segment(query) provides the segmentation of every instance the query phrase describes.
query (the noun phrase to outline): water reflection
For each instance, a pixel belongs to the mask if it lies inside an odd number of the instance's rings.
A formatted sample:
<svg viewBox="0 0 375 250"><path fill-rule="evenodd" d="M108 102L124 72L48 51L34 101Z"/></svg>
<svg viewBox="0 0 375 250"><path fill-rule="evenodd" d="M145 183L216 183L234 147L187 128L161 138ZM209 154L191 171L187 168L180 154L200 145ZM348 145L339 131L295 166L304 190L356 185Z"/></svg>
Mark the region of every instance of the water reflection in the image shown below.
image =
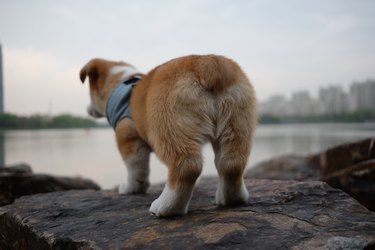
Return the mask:
<svg viewBox="0 0 375 250"><path fill-rule="evenodd" d="M72 176L79 175L88 177L96 181L105 188L110 188L126 180L126 170L117 149L112 129L79 129L75 130L40 130L6 131L0 133L0 155L7 165L22 162L30 163L35 172L41 172L58 175ZM314 153L331 146L346 142L367 138L375 135L375 124L320 124L316 125L269 125L259 126L255 135L251 157L249 163L251 165L274 156L289 153L303 154ZM167 174L167 169L155 156L151 155L151 183L165 181ZM203 147L204 162L205 160L203 175L216 175L216 170L213 162L214 156L210 145Z"/></svg>

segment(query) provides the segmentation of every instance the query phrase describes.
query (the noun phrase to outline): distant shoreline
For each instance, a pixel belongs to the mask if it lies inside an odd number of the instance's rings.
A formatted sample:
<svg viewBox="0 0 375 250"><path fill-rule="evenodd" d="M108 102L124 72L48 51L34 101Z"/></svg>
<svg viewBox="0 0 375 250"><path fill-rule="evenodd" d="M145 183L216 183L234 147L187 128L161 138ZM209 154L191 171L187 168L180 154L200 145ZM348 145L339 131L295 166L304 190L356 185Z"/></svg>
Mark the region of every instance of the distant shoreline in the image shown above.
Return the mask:
<svg viewBox="0 0 375 250"><path fill-rule="evenodd" d="M3 114L0 114L0 130L18 130L29 129L33 130L44 129L65 129L88 128L109 128L111 127L102 121L97 122L93 119L85 117L76 116L69 114L63 114L52 116L35 114L37 115L23 116L16 115L14 114L7 113ZM352 123L363 124L367 123L371 124L375 124L375 112L367 110L360 110L350 113L334 114L318 115L284 116L272 115L264 114L259 116L259 125L268 125L299 124L316 124L339 123Z"/></svg>
<svg viewBox="0 0 375 250"><path fill-rule="evenodd" d="M264 114L260 115L259 124L294 124L313 123L311 124L318 123L375 123L375 111L362 109L363 110L358 110L351 112L342 113L334 114L324 114L316 115L318 114L296 115L286 115Z"/></svg>
<svg viewBox="0 0 375 250"><path fill-rule="evenodd" d="M0 114L0 130L10 130L33 129L59 129L82 128L95 128L99 126L93 119L75 116L68 114L62 114L54 116L42 115L21 116L9 113Z"/></svg>

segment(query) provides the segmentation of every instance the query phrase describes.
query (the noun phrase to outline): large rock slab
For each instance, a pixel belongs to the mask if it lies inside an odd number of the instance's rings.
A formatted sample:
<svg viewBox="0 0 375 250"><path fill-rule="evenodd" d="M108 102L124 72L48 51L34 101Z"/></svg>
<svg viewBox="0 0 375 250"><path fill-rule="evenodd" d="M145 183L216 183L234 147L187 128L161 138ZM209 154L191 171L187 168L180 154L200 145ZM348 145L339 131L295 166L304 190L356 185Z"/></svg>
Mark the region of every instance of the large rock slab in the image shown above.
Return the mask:
<svg viewBox="0 0 375 250"><path fill-rule="evenodd" d="M332 173L324 176L322 180L328 183L331 187L339 188L348 193L353 197L359 201L365 206L372 211L375 211L375 159L371 160L365 161Z"/></svg>
<svg viewBox="0 0 375 250"><path fill-rule="evenodd" d="M306 156L290 155L281 156L259 163L251 168L246 172L245 177L250 178L281 180L321 180L327 183L333 187L338 188L348 193L372 211L375 211L375 137L363 140L336 146L328 149L316 154Z"/></svg>
<svg viewBox="0 0 375 250"><path fill-rule="evenodd" d="M322 182L315 181L307 182L261 180L247 179L246 183L250 192L249 205L226 208L218 207L213 204L216 184L216 178L206 178L201 180L194 193L188 216L165 219L159 219L149 214L148 210L151 203L161 192L162 186L153 187L147 195L120 196L114 191L67 191L21 197L12 204L0 208L0 249L152 249L321 249L338 249L337 246L345 246L349 249L359 249L374 247L375 233L375 214L370 212L347 194Z"/></svg>
<svg viewBox="0 0 375 250"><path fill-rule="evenodd" d="M311 180L320 180L320 170L319 157L314 155L310 156L303 156L291 154L289 155L284 155L280 156L261 162L257 164L253 167L247 170L245 174L245 178L267 179L278 180L298 180L302 181Z"/></svg>
<svg viewBox="0 0 375 250"><path fill-rule="evenodd" d="M344 169L351 166L373 159L375 159L375 138L368 138L368 139L341 145L327 149L319 154L320 162L320 167L321 175L325 176Z"/></svg>
<svg viewBox="0 0 375 250"><path fill-rule="evenodd" d="M348 193L362 204L372 211L375 211L375 138L370 138L368 139L341 145L326 150L318 154L321 174L321 179L333 187L339 188Z"/></svg>
<svg viewBox="0 0 375 250"><path fill-rule="evenodd" d="M60 177L43 174L37 174L33 173L31 167L25 164L20 164L9 167L0 167L0 206L12 203L17 197L39 193L43 193L76 189L90 189L99 190L101 186L90 180L78 177Z"/></svg>

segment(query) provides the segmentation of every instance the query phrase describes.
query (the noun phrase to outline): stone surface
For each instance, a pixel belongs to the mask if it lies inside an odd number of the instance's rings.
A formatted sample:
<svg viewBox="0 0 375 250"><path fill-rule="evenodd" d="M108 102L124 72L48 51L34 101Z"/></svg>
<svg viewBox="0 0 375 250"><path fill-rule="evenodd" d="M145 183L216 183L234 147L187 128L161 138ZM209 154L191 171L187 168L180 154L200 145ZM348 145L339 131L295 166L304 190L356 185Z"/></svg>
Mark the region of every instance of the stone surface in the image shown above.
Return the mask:
<svg viewBox="0 0 375 250"><path fill-rule="evenodd" d="M12 203L17 198L24 195L29 195L39 193L43 193L67 190L76 189L90 189L99 190L100 188L97 184L90 180L77 177L72 178L70 177L58 177L42 174L34 174L29 166L25 164L21 164L10 167L0 167L0 206Z"/></svg>
<svg viewBox="0 0 375 250"><path fill-rule="evenodd" d="M316 154L307 156L285 155L258 164L246 172L245 176L248 178L270 179L279 180L321 180L326 182L333 187L338 188L348 193L372 211L375 211L375 138L370 138L365 140L336 146Z"/></svg>
<svg viewBox="0 0 375 250"><path fill-rule="evenodd" d="M331 187L339 188L348 193L353 197L359 201L365 206L372 211L375 211L375 159L372 160L368 160L332 173L323 177L322 176L322 180L328 183Z"/></svg>
<svg viewBox="0 0 375 250"><path fill-rule="evenodd" d="M257 180L251 179L245 180L250 192L249 205L226 208L218 207L213 204L217 178L205 178L200 181L194 193L188 216L166 219L159 219L149 214L148 210L151 203L161 192L162 186L152 187L148 195L119 196L115 191L67 191L21 197L12 204L0 208L0 249L145 249L314 249L333 249L338 244L356 249L370 248L374 246L375 234L375 214L370 212L347 194L322 182L314 181L305 182L289 181Z"/></svg>
<svg viewBox="0 0 375 250"><path fill-rule="evenodd" d="M244 178L270 179L277 180L319 180L320 176L320 171L319 158L315 156L308 157L295 155L284 155L262 162L247 170Z"/></svg>
<svg viewBox="0 0 375 250"><path fill-rule="evenodd" d="M320 165L321 175L324 176L328 175L346 168L368 160L375 159L375 138L371 138L359 141L351 143L345 144L330 148L324 151L319 154L320 160Z"/></svg>
<svg viewBox="0 0 375 250"><path fill-rule="evenodd" d="M1 166L0 169L0 174L10 173L11 174L31 174L32 172L32 168L28 165L24 163L20 163L20 164L13 165L6 167L8 166Z"/></svg>

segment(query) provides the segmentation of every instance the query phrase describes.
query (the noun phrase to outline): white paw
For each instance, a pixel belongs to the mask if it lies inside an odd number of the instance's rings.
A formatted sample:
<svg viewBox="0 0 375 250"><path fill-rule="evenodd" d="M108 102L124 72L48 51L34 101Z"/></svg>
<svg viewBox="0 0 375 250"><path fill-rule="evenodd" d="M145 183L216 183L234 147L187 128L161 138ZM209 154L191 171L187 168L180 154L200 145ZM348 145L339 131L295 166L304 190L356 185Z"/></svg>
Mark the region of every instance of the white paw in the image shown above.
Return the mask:
<svg viewBox="0 0 375 250"><path fill-rule="evenodd" d="M149 186L149 182L145 182L141 183L135 182L137 183L131 183L120 184L118 188L119 195L120 194L134 194L145 193L147 190Z"/></svg>
<svg viewBox="0 0 375 250"><path fill-rule="evenodd" d="M248 201L249 194L247 189L245 185L243 183L240 189L239 187L239 190L227 189L219 185L215 195L216 204L226 206L234 205L243 203L247 203Z"/></svg>
<svg viewBox="0 0 375 250"><path fill-rule="evenodd" d="M169 189L167 185L166 185L161 195L152 203L149 211L158 217L164 217L179 216L187 214L189 202L191 197L191 192L180 192L178 193Z"/></svg>
<svg viewBox="0 0 375 250"><path fill-rule="evenodd" d="M182 206L166 204L165 203L163 199L158 198L152 203L149 211L158 217L164 217L179 216L187 214L188 208L187 210L187 206Z"/></svg>

